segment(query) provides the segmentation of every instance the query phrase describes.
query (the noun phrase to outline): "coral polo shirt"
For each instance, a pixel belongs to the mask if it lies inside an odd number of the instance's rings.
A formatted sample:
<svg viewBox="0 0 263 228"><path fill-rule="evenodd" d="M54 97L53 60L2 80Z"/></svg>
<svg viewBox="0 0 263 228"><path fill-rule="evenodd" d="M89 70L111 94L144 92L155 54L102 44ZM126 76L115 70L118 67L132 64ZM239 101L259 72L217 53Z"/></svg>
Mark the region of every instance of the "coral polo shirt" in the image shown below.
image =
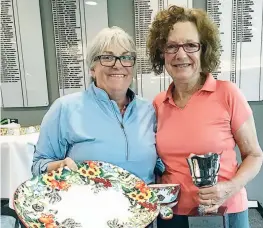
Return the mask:
<svg viewBox="0 0 263 228"><path fill-rule="evenodd" d="M188 215L193 208L198 206L197 197L198 188L193 184L186 158L192 153L200 155L210 152L221 154L219 176L217 181L227 181L232 179L235 175L238 168L238 164L234 150L235 142L233 135L252 114L252 111L245 98L234 83L227 81L215 80L211 74L209 74L203 87L192 96L184 108L180 108L175 105L172 97L172 93L174 86L173 82L169 87L168 90L157 95L153 102L156 110L157 118L157 129L156 140L158 153L165 165L166 170L162 177L162 183L177 183L181 185L181 189L177 206L173 209L175 214L184 215ZM245 187L242 190L227 200L224 204L228 208L227 213L234 213L246 210L248 201Z"/></svg>

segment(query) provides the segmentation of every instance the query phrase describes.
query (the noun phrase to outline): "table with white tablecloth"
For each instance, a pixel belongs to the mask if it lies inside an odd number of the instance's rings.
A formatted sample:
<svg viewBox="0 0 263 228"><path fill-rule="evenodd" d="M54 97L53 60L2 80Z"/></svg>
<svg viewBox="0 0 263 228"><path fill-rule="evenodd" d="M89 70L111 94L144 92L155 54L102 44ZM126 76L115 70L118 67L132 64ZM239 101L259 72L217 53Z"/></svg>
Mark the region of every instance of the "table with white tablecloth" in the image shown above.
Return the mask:
<svg viewBox="0 0 263 228"><path fill-rule="evenodd" d="M38 139L39 133L33 133L31 134L15 136L0 136L1 154L0 153L1 161L1 199L9 199L9 207L13 208L12 202L13 200L13 195L19 185L32 177L31 168L34 150L34 146Z"/></svg>

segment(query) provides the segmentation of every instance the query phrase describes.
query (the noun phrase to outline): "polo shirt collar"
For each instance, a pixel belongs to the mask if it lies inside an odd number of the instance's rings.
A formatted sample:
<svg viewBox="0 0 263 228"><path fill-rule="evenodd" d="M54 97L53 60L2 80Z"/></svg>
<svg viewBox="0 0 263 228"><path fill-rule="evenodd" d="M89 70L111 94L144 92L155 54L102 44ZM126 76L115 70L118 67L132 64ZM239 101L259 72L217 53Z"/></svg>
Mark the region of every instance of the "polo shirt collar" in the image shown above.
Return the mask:
<svg viewBox="0 0 263 228"><path fill-rule="evenodd" d="M216 89L216 79L214 79L213 75L210 73L208 73L207 76L205 83L201 89L199 90L203 91L214 92ZM169 85L169 86L165 96L164 99L164 101L171 99L173 99L172 96L172 92L175 86L173 82Z"/></svg>
<svg viewBox="0 0 263 228"><path fill-rule="evenodd" d="M203 91L214 92L216 89L216 78L215 80L213 76L210 72L207 76L205 83L201 89L201 91Z"/></svg>

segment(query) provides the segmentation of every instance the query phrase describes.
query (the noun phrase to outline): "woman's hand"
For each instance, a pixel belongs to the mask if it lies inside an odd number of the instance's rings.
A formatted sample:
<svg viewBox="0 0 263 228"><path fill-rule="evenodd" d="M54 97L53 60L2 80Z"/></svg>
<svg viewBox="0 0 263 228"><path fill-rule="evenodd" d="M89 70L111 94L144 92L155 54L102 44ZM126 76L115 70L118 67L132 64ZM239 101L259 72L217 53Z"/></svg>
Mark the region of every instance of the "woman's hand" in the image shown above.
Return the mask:
<svg viewBox="0 0 263 228"><path fill-rule="evenodd" d="M63 160L62 161L60 165L60 168L64 167L68 167L69 169L73 171L77 171L78 168L76 164L70 157L67 157Z"/></svg>
<svg viewBox="0 0 263 228"><path fill-rule="evenodd" d="M66 166L67 167L73 171L76 171L78 169L76 164L71 158L67 157L63 160L62 160L55 161L48 163L47 172L50 172L54 170L59 170L57 169L62 168Z"/></svg>
<svg viewBox="0 0 263 228"><path fill-rule="evenodd" d="M224 182L218 182L215 186L204 188L199 189L199 202L201 205L210 206L205 208L205 213L211 213L217 211L220 206L230 197L238 191L237 187L236 187L232 181L228 181Z"/></svg>

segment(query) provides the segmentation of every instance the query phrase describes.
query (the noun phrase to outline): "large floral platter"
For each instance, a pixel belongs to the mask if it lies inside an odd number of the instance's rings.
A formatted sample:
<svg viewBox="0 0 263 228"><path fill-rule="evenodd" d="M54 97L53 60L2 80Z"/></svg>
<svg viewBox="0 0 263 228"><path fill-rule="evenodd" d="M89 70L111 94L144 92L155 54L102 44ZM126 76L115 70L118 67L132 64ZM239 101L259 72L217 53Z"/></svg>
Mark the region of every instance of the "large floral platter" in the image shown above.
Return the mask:
<svg viewBox="0 0 263 228"><path fill-rule="evenodd" d="M77 227L90 228L144 228L152 222L156 218L159 213L160 208L157 196L144 182L134 175L123 169L108 163L92 161L88 161L83 163L77 163L78 171L72 171L66 168L62 168L57 171L34 177L19 186L14 195L14 207L19 217L26 226L32 228L73 228Z"/></svg>

